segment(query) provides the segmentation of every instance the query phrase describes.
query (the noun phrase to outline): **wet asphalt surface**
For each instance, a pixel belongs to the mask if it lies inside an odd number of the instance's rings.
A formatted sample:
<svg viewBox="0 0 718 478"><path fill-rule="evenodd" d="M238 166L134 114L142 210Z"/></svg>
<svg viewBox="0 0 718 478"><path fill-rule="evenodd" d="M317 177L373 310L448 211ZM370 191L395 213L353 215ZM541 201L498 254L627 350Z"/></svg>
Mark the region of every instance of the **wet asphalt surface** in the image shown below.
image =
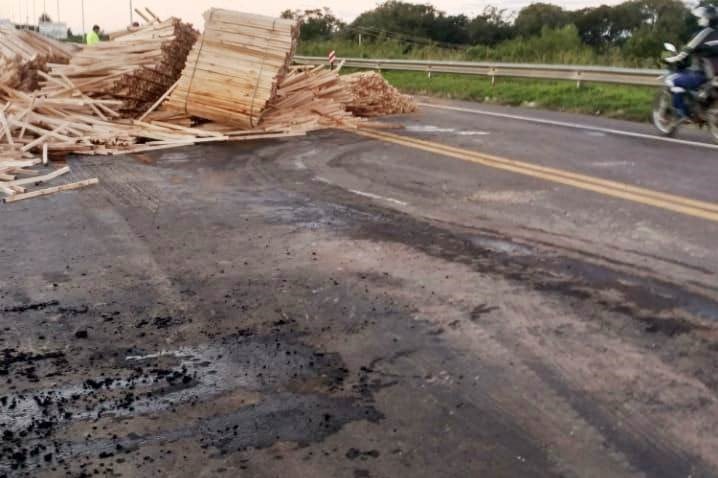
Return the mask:
<svg viewBox="0 0 718 478"><path fill-rule="evenodd" d="M75 179L99 177L99 187L3 206L0 217L0 476L324 476L328 477L465 476L516 477L718 477L718 287L717 224L334 131L286 140L196 147L125 158L75 158L70 161ZM427 110L400 119L409 135L716 202L714 152Z"/></svg>

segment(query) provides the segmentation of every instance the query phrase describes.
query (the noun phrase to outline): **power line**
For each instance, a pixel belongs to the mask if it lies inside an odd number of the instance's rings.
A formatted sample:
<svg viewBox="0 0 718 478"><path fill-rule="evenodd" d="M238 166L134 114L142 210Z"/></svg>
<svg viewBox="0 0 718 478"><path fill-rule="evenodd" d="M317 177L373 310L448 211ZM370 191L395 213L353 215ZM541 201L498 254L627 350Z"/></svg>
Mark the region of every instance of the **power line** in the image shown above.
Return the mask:
<svg viewBox="0 0 718 478"><path fill-rule="evenodd" d="M432 45L453 49L465 49L471 47L471 45L444 42L433 40L429 38L412 36L398 32L394 32L373 27L351 26L351 25L345 26L346 30L354 31L378 37L379 36L385 36L402 42L426 46L434 46Z"/></svg>

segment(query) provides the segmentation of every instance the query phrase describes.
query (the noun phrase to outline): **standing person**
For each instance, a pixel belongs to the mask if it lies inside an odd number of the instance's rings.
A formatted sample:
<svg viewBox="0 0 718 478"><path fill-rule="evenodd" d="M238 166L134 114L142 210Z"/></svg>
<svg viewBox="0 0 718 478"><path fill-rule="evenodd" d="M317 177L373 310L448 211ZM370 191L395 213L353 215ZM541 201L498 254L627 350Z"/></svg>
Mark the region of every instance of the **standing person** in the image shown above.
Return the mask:
<svg viewBox="0 0 718 478"><path fill-rule="evenodd" d="M100 28L98 25L94 25L92 31L87 34L86 39L86 43L88 46L96 44L100 42L100 38L99 34L100 32Z"/></svg>

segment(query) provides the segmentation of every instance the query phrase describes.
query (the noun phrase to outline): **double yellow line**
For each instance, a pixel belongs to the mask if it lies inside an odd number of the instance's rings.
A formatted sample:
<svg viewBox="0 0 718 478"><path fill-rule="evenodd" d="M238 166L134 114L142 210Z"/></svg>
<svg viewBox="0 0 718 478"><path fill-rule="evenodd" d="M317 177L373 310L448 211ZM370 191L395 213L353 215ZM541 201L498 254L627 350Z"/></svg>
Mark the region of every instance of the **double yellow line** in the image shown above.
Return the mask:
<svg viewBox="0 0 718 478"><path fill-rule="evenodd" d="M533 177L556 183L565 185L670 211L711 221L718 222L718 204L706 202L659 192L622 183L518 161L437 143L375 130L350 130L362 136L467 161L502 170Z"/></svg>

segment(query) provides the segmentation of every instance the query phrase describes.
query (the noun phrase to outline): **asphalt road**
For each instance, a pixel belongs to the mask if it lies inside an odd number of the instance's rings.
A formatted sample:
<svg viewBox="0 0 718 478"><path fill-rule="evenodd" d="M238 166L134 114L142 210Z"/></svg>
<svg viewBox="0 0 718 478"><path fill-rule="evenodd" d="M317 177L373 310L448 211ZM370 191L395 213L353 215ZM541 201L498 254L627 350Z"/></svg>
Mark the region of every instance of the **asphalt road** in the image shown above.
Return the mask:
<svg viewBox="0 0 718 478"><path fill-rule="evenodd" d="M652 133L646 126L603 119L438 101L452 109L425 106L416 114L389 120L406 128L362 135L334 130L280 141L202 146L123 158L74 158L72 180L98 176L100 186L0 207L0 476L69 476L536 477L718 477L718 255L715 250L718 236L718 151L702 146L609 132ZM584 124L588 129L462 111L458 108ZM707 141L702 133L686 132L689 141Z"/></svg>

